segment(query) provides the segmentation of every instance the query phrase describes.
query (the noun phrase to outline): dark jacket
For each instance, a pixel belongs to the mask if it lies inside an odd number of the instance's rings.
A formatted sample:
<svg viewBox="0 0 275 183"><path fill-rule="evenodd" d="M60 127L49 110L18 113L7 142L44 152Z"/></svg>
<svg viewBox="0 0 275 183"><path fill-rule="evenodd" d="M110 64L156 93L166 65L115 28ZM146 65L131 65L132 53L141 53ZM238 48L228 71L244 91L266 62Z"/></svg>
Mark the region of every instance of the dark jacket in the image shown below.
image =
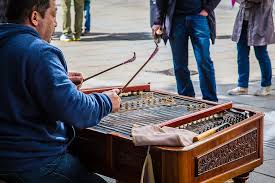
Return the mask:
<svg viewBox="0 0 275 183"><path fill-rule="evenodd" d="M0 171L8 171L15 172L35 169L65 153L70 139L68 132L72 131L72 126L79 128L84 128L96 125L105 116L111 112L112 106L110 99L104 94L87 95L80 92L67 76L67 68L65 60L61 51L57 48L49 44L40 38L37 32L31 27L13 24L1 24L0 29L0 99L1 103L0 108Z"/></svg>
<svg viewBox="0 0 275 183"><path fill-rule="evenodd" d="M152 5L156 7L151 7L151 11L155 11L154 12L150 14L153 16L152 20L154 25L162 25L163 27L164 33L163 38L165 42L166 42L170 35L175 8L176 2L176 0L150 0L153 1ZM210 30L211 38L213 44L215 43L216 33L216 25L214 9L215 9L221 0L202 0L202 9L205 9L208 13L208 21Z"/></svg>

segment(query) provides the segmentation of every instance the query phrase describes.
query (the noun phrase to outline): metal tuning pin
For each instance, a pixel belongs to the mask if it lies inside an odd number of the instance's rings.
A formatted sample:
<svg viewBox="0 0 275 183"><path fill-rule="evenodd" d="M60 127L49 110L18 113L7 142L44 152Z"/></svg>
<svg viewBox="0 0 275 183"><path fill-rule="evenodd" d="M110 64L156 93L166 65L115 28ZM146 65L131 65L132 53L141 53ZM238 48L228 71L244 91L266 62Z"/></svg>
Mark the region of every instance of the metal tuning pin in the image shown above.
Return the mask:
<svg viewBox="0 0 275 183"><path fill-rule="evenodd" d="M120 106L120 111L124 111L125 109L125 105L122 103Z"/></svg>
<svg viewBox="0 0 275 183"><path fill-rule="evenodd" d="M157 105L157 101L155 97L153 100L153 105Z"/></svg>
<svg viewBox="0 0 275 183"><path fill-rule="evenodd" d="M128 110L129 108L129 103L127 102L125 102L125 110Z"/></svg>

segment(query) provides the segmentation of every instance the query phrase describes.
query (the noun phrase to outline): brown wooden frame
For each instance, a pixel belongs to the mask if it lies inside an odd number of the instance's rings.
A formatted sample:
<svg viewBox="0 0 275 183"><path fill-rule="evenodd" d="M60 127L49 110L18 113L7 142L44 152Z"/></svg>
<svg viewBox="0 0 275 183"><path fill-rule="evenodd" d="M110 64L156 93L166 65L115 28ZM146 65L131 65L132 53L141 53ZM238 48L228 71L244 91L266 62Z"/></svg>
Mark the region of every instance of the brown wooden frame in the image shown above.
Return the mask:
<svg viewBox="0 0 275 183"><path fill-rule="evenodd" d="M244 120L239 123L229 127L187 147L152 147L151 152L153 162L155 179L157 183L174 183L223 182L232 178L236 182L245 182L250 171L261 165L263 161L263 113L251 111L254 115ZM84 129L79 132L77 142L74 146L73 150L80 158L89 169L91 171L115 178L121 182L132 183L139 182L140 177L143 164L146 154L147 147L135 147L130 138L116 133L106 133L92 129ZM188 115L160 124L162 126L178 126L210 115L228 109L232 108L232 103L218 104L211 102L203 101L207 103L216 104L211 108ZM141 86L130 87L125 91L132 91L141 90L150 91L150 85L143 85ZM96 91L104 91L112 88L105 88L94 90L82 90L86 93L90 93ZM183 97L192 100L197 101L198 99ZM167 92L154 91L154 92L167 93ZM245 110L238 108L233 108L239 110Z"/></svg>

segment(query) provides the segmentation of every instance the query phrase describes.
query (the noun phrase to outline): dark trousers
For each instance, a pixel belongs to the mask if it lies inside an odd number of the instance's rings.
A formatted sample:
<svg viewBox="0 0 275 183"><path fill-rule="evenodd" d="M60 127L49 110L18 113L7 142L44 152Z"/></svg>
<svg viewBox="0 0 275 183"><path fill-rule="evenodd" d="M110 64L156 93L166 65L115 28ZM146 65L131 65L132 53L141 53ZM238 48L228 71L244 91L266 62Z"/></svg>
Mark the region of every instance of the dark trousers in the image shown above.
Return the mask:
<svg viewBox="0 0 275 183"><path fill-rule="evenodd" d="M169 39L172 51L173 57L173 61L178 93L185 96L195 97L195 94L188 67L188 41L190 36L192 44L199 74L200 86L203 98L203 99L213 101L218 101L216 93L216 86L214 66L212 61L210 57L210 53L209 49L210 45L210 32L207 19L206 17L198 15L184 16L182 15L174 17L170 39Z"/></svg>
<svg viewBox="0 0 275 183"><path fill-rule="evenodd" d="M28 172L20 173L8 173L0 172L0 180L4 180L8 183L107 183L101 177L95 174L89 173L86 168L84 168L77 158L67 153L67 154L58 157L53 161L39 168Z"/></svg>

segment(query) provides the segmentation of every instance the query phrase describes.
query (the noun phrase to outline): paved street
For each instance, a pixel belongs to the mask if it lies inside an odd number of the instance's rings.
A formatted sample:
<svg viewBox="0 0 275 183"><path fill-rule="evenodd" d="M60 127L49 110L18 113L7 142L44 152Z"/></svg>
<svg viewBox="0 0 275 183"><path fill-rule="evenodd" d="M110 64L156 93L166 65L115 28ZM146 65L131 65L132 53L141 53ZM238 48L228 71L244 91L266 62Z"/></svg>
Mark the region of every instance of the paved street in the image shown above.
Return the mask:
<svg viewBox="0 0 275 183"><path fill-rule="evenodd" d="M65 43L54 38L53 43L63 51L68 63L69 70L74 71L82 72L86 77L130 58L136 51L137 57L135 62L121 67L90 80L85 83L83 87L94 87L116 85L124 85L145 61L154 49L155 46L150 35L149 0L92 0L92 33L88 36L82 37L82 41ZM272 95L267 97L256 97L251 94L260 86L260 72L259 65L255 57L253 50L251 50L250 81L249 95L234 97L226 95L226 91L236 86L237 76L236 51L236 44L230 40L234 19L237 12L237 8L232 8L229 0L222 2L216 10L218 38L215 45L211 46L211 53L215 66L218 91L220 102L229 101L233 101L236 105L264 112L266 113L265 122L265 160L263 165L255 170L251 175L249 181L251 183L275 183L275 84L272 85ZM149 63L133 82L133 84L147 83L150 82L153 89L166 90L164 91L176 92L176 86L174 77L168 74L172 67L171 52L169 44L165 45L161 43L159 52L153 60ZM60 0L58 0L58 26L56 30L56 35L60 35L62 31L62 25ZM190 43L189 46L190 69L196 72L196 64ZM268 47L273 67L273 73L275 73L275 44ZM197 73L192 76L198 99L200 97L200 92Z"/></svg>

